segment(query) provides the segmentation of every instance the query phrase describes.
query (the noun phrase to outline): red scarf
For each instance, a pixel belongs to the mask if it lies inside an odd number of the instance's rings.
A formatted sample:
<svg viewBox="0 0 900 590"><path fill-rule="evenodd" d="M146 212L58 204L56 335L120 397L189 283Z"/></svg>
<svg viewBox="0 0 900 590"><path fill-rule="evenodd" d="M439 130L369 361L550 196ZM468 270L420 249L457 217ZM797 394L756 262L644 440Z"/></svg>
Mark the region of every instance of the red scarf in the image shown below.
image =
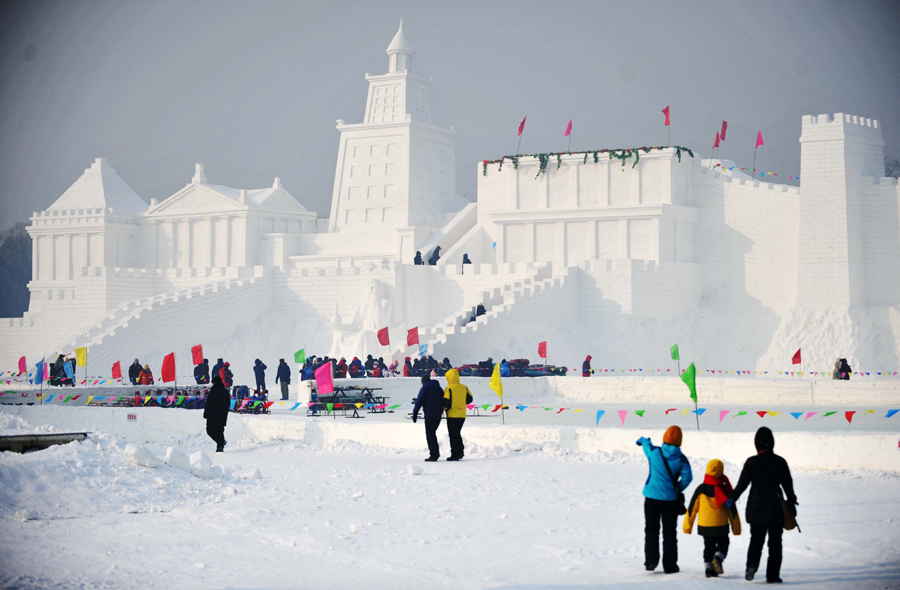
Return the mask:
<svg viewBox="0 0 900 590"><path fill-rule="evenodd" d="M714 486L715 494L714 500L717 506L721 506L725 504L733 491L733 489L727 476L715 477L707 473L704 478L704 484L708 484Z"/></svg>

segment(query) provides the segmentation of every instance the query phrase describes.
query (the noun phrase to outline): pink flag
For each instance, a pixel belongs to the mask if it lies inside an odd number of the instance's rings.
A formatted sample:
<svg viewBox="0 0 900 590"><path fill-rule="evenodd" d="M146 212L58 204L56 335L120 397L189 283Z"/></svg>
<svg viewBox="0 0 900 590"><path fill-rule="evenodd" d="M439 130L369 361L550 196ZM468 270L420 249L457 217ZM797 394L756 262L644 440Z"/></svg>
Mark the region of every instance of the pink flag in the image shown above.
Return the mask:
<svg viewBox="0 0 900 590"><path fill-rule="evenodd" d="M19 359L18 364L18 369L19 373L27 373L27 369L26 358L27 357L23 356Z"/></svg>
<svg viewBox="0 0 900 590"><path fill-rule="evenodd" d="M807 420L812 416L817 414L819 412L807 412L805 420Z"/></svg>
<svg viewBox="0 0 900 590"><path fill-rule="evenodd" d="M669 126L670 122L670 108L669 106L665 107L662 111L665 116L665 126Z"/></svg>
<svg viewBox="0 0 900 590"><path fill-rule="evenodd" d="M627 417L627 410L619 410L618 412L620 417L622 426L624 426L626 415Z"/></svg>
<svg viewBox="0 0 900 590"><path fill-rule="evenodd" d="M731 410L720 410L720 424L724 418L730 411Z"/></svg>
<svg viewBox="0 0 900 590"><path fill-rule="evenodd" d="M524 117L522 121L519 126L517 135L520 136L522 135L527 117Z"/></svg>
<svg viewBox="0 0 900 590"><path fill-rule="evenodd" d="M758 131L758 135L757 137L755 149L759 147L764 145L763 138L761 132L762 131Z"/></svg>
<svg viewBox="0 0 900 590"><path fill-rule="evenodd" d="M718 148L720 145L720 135L717 131L716 137L713 148Z"/></svg>
<svg viewBox="0 0 900 590"><path fill-rule="evenodd" d="M334 392L332 377L332 363L330 362L324 365L315 371L315 376L318 395L326 395Z"/></svg>
<svg viewBox="0 0 900 590"><path fill-rule="evenodd" d="M572 129L572 119L570 119L564 133L564 136L570 136Z"/></svg>
<svg viewBox="0 0 900 590"><path fill-rule="evenodd" d="M726 139L727 121L723 120L721 132L721 140L723 141Z"/></svg>

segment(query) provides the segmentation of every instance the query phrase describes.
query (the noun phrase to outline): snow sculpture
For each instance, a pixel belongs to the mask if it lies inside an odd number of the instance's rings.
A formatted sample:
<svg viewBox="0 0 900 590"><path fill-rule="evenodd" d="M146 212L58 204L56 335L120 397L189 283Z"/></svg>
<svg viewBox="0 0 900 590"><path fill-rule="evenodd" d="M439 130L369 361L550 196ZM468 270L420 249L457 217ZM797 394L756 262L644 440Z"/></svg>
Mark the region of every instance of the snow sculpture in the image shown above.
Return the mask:
<svg viewBox="0 0 900 590"><path fill-rule="evenodd" d="M332 346L328 356L336 358L344 357L349 360L354 356L362 358L371 353L374 357L389 356L383 352L384 347L378 342L377 331L391 325L393 307L388 286L378 279L372 279L369 284L368 294L365 301L356 307L348 323L343 322L336 304L334 315L331 320L332 328Z"/></svg>

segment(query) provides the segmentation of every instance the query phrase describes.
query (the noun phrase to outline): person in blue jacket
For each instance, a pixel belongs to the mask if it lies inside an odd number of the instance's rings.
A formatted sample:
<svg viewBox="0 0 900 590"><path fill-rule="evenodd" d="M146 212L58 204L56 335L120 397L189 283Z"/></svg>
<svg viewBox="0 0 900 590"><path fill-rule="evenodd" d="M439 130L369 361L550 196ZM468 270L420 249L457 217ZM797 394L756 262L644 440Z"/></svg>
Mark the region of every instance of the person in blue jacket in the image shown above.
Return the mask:
<svg viewBox="0 0 900 590"><path fill-rule="evenodd" d="M425 460L431 462L437 461L440 455L436 432L442 421L444 391L438 382L432 380L427 373L421 378L422 386L417 397L412 417L413 423L417 421L419 410L422 409L425 422L426 439L429 450L429 457Z"/></svg>
<svg viewBox="0 0 900 590"><path fill-rule="evenodd" d="M510 377L510 367L508 361L505 359L501 360L500 373L501 378Z"/></svg>
<svg viewBox="0 0 900 590"><path fill-rule="evenodd" d="M659 544L660 524L662 522L663 544L663 569L666 574L677 573L679 569L677 562L677 536L676 526L679 513L679 497L692 481L692 471L687 458L681 453L682 433L680 427L673 425L666 430L661 447L655 447L647 437L638 438L637 445L642 446L649 463L649 474L643 489L645 522L645 567L647 571L654 571L660 560Z"/></svg>
<svg viewBox="0 0 900 590"><path fill-rule="evenodd" d="M260 359L256 359L255 364L253 369L255 374L257 389L257 393L261 393L266 390L265 377L265 371L267 367Z"/></svg>

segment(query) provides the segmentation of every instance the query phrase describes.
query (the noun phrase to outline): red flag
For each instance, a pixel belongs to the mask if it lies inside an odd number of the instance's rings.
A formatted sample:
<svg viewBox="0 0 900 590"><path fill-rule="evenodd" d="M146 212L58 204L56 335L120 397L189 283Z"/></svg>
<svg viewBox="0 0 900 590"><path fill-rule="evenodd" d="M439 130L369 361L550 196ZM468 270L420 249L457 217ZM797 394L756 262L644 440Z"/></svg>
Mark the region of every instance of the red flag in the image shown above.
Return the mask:
<svg viewBox="0 0 900 590"><path fill-rule="evenodd" d="M411 346L419 344L418 328L414 327L408 331L407 338L407 346Z"/></svg>
<svg viewBox="0 0 900 590"><path fill-rule="evenodd" d="M721 140L723 141L726 139L727 121L723 120L721 132Z"/></svg>
<svg viewBox="0 0 900 590"><path fill-rule="evenodd" d="M377 337L380 344L384 346L389 346L390 343L389 340L388 328L386 327L381 329L377 333Z"/></svg>
<svg viewBox="0 0 900 590"><path fill-rule="evenodd" d="M547 345L546 341L539 343L538 350L539 357L546 359L547 357Z"/></svg>
<svg viewBox="0 0 900 590"><path fill-rule="evenodd" d="M762 131L758 131L758 136L756 141L755 150L759 147L764 145L763 138L761 132Z"/></svg>
<svg viewBox="0 0 900 590"><path fill-rule="evenodd" d="M572 129L572 119L570 119L564 133L564 136L570 136Z"/></svg>
<svg viewBox="0 0 900 590"><path fill-rule="evenodd" d="M520 124L518 130L518 134L516 135L520 136L522 135L527 117L525 117Z"/></svg>
<svg viewBox="0 0 900 590"><path fill-rule="evenodd" d="M121 366L120 361L117 361L112 367L112 379L122 379Z"/></svg>
<svg viewBox="0 0 900 590"><path fill-rule="evenodd" d="M801 349L798 349L794 356L793 354L792 360L792 364L799 364L802 362L801 357Z"/></svg>
<svg viewBox="0 0 900 590"><path fill-rule="evenodd" d="M717 131L716 137L713 148L718 148L720 145L720 135Z"/></svg>
<svg viewBox="0 0 900 590"><path fill-rule="evenodd" d="M191 348L192 360L193 364L198 365L203 363L203 356L202 345L199 344Z"/></svg>
<svg viewBox="0 0 900 590"><path fill-rule="evenodd" d="M662 111L665 116L665 126L669 126L670 122L670 108L669 106L665 107Z"/></svg>
<svg viewBox="0 0 900 590"><path fill-rule="evenodd" d="M163 383L175 381L176 377L175 361L175 357L174 353L170 353L164 357L161 372L161 378Z"/></svg>
<svg viewBox="0 0 900 590"><path fill-rule="evenodd" d="M845 414L846 420L847 418L848 423L852 423L852 421L853 415L857 412L855 411L846 411Z"/></svg>

